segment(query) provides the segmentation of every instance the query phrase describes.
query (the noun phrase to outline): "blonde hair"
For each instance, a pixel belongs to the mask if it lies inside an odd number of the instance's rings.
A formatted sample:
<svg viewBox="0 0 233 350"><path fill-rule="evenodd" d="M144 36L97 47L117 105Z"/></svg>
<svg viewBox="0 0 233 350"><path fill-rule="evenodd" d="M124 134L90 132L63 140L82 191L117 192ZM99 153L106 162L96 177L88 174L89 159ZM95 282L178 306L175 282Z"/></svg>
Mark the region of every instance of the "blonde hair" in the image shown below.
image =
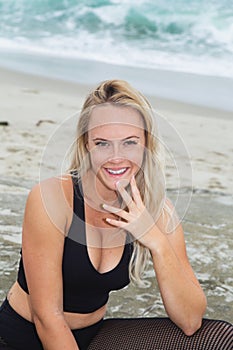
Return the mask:
<svg viewBox="0 0 233 350"><path fill-rule="evenodd" d="M162 145L159 139L155 118L152 107L148 101L144 96L125 81L121 80L109 80L103 82L94 90L88 95L83 105L80 115L77 127L77 137L73 149L71 163L69 171L77 172L80 178L91 166L86 146L89 120L93 108L99 105L108 103L123 107L130 107L139 112L144 122L145 136L146 143L143 163L135 178L143 201L146 207L154 218L158 218L164 206L165 194L164 168L163 159ZM139 241L135 240L133 244L133 251L129 267L130 275L131 280L143 286L142 276L150 257L149 250L142 245Z"/></svg>

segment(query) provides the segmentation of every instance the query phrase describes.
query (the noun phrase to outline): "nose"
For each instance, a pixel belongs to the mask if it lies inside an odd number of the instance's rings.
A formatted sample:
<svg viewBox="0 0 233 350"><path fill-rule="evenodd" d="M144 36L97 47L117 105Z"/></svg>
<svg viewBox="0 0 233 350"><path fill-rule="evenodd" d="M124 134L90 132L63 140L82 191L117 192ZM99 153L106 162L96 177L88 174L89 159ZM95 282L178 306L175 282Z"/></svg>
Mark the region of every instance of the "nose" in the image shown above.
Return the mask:
<svg viewBox="0 0 233 350"><path fill-rule="evenodd" d="M121 146L119 142L113 142L111 152L110 159L108 160L115 162L113 163L117 163L121 162L124 157L123 158L123 153L121 149Z"/></svg>

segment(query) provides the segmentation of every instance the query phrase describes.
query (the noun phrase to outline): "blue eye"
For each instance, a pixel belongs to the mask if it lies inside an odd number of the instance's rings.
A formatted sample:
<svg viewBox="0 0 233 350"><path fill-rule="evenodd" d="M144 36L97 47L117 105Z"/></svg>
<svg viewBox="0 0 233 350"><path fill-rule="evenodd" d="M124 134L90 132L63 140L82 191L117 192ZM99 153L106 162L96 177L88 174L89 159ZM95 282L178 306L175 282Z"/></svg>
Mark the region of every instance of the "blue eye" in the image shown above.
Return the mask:
<svg viewBox="0 0 233 350"><path fill-rule="evenodd" d="M128 146L133 145L137 145L137 141L133 140L126 140L124 143L124 145Z"/></svg>
<svg viewBox="0 0 233 350"><path fill-rule="evenodd" d="M106 147L110 144L108 142L104 141L99 141L94 144L97 146L102 147Z"/></svg>

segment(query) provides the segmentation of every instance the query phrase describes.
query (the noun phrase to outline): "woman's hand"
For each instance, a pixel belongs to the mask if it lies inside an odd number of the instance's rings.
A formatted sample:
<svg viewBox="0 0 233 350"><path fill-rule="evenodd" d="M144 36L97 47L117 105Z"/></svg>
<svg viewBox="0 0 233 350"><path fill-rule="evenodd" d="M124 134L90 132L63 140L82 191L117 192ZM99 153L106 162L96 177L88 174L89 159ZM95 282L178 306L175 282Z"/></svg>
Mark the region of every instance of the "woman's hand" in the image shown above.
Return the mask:
<svg viewBox="0 0 233 350"><path fill-rule="evenodd" d="M143 202L134 177L133 176L130 182L132 193L132 198L121 184L119 181L116 185L117 189L121 196L128 209L128 211L118 208L104 204L103 203L103 208L107 211L116 215L121 219L120 221L114 219L106 218L107 222L112 225L126 230L131 233L134 237L136 239L146 247L150 248L151 238L152 238L150 234L151 230L155 225L155 223L152 217L146 208Z"/></svg>
<svg viewBox="0 0 233 350"><path fill-rule="evenodd" d="M191 335L200 327L202 318L206 307L206 300L203 292L195 276L187 258L186 249L183 231L181 224L178 225L171 234L165 235L166 230L159 228L164 225L167 226L170 216L162 218L162 225L160 219L155 223L149 212L148 212L143 203L134 179L133 177L130 183L132 191L132 199L122 185L118 184L117 188L127 206L128 211L113 207L103 205L103 208L119 217L123 221L119 221L112 219L106 219L111 225L122 228L129 231L134 237L150 250L156 276L159 287L165 308L171 320L179 326L183 330L186 335Z"/></svg>

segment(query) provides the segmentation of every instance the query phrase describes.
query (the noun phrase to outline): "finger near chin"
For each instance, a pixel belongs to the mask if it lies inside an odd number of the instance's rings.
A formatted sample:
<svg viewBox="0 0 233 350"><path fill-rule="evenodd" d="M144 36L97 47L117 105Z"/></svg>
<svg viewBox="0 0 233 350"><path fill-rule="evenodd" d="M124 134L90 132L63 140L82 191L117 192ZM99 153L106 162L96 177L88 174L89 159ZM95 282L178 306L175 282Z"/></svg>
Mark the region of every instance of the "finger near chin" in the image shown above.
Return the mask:
<svg viewBox="0 0 233 350"><path fill-rule="evenodd" d="M134 177L133 177L131 181L131 187L133 198L137 205L141 205L143 204L140 192L138 188L135 180Z"/></svg>
<svg viewBox="0 0 233 350"><path fill-rule="evenodd" d="M109 206L105 204L103 204L102 207L107 211L110 213L115 215L116 216L117 216L122 219L127 221L129 219L129 215L130 215L127 211L120 209L122 208L117 208Z"/></svg>
<svg viewBox="0 0 233 350"><path fill-rule="evenodd" d="M107 211L112 213L117 214L121 211L121 208L117 208L106 204L102 204L102 208Z"/></svg>
<svg viewBox="0 0 233 350"><path fill-rule="evenodd" d="M132 202L132 198L131 197L124 187L119 183L121 182L118 182L117 185L117 189L121 196L124 202L127 206Z"/></svg>
<svg viewBox="0 0 233 350"><path fill-rule="evenodd" d="M124 222L114 219L108 218L104 219L106 220L106 222L113 226L120 227L118 228L123 228L125 224L124 223Z"/></svg>

